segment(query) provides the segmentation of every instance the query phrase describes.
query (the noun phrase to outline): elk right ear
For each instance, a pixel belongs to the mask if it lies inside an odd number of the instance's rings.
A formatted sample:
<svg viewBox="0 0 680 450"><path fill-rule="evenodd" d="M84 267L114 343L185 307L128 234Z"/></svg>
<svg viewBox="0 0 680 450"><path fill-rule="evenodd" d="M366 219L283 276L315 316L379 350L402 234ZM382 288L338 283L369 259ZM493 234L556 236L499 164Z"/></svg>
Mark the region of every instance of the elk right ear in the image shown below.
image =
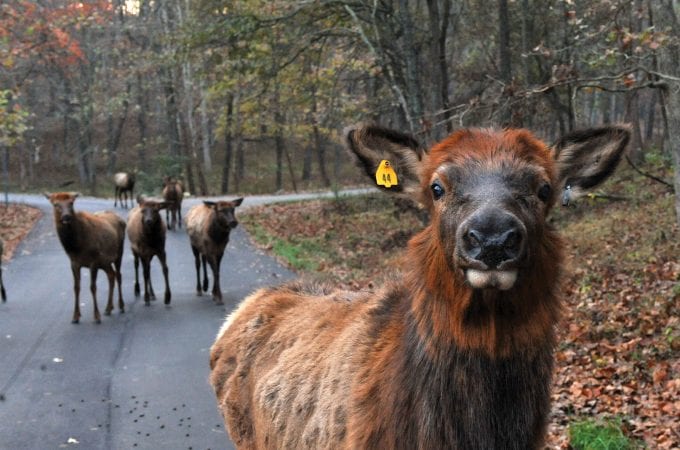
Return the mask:
<svg viewBox="0 0 680 450"><path fill-rule="evenodd" d="M396 184L392 182L387 186L378 186L381 190L392 193L416 195L420 187L420 169L423 158L426 154L425 149L411 136L397 131L375 126L363 126L349 127L344 130L344 134L349 152L354 155L359 166L374 184L376 181L376 174L383 161L387 161L396 175Z"/></svg>

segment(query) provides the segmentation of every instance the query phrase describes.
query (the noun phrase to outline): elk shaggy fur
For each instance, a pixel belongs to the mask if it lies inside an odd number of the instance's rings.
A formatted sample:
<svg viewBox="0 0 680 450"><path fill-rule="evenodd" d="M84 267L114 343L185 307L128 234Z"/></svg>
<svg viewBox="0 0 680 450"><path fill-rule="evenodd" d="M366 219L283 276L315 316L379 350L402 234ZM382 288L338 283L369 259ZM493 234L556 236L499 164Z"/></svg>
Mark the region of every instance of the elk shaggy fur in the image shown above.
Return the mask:
<svg viewBox="0 0 680 450"><path fill-rule="evenodd" d="M432 221L409 241L401 276L374 292L346 292L301 284L259 290L250 296L226 319L210 352L211 382L230 437L238 449L444 449L479 450L496 449L540 449L544 442L550 406L550 389L556 324L561 314L560 283L563 255L562 242L547 217L564 185L590 188L600 183L614 170L628 141L629 131L621 127L605 127L565 136L552 149L525 130L459 130L427 152L409 135L375 126L365 126L346 130L347 146L371 180L382 160L389 160L398 177L398 184L384 191L413 198L428 209Z"/></svg>
<svg viewBox="0 0 680 450"><path fill-rule="evenodd" d="M131 204L134 195L135 175L134 173L123 172L114 173L114 183L115 187L114 198L114 207L116 207L118 202L120 202L121 207L128 208L128 196Z"/></svg>
<svg viewBox="0 0 680 450"><path fill-rule="evenodd" d="M120 312L124 313L124 305L121 287L121 265L124 247L125 229L126 225L124 220L114 213L109 211L92 213L74 210L74 203L79 194L75 193L57 192L44 194L53 206L55 227L60 241L70 260L74 281L74 310L72 323L78 323L80 318L79 298L80 294L80 269L84 267L90 269L90 287L94 308L94 319L96 323L100 323L101 319L97 303L96 292L96 283L97 273L100 268L107 274L109 286L108 300L104 315L110 315L113 309L114 280L118 285L118 305Z"/></svg>
<svg viewBox="0 0 680 450"><path fill-rule="evenodd" d="M165 243L166 239L166 226L159 211L167 206L166 202L146 199L140 196L138 200L138 205L129 212L127 223L127 232L134 258L135 278L134 292L136 296L140 295L140 287L138 273L139 263L141 259L144 282L144 297L145 303L148 307L151 299L156 299L151 280L150 265L154 255L160 261L165 282L165 292L164 303L169 304L171 300L171 292L168 277L168 267L166 261Z"/></svg>
<svg viewBox="0 0 680 450"><path fill-rule="evenodd" d="M195 260L196 276L196 289L199 296L208 289L207 264L210 265L213 276L213 287L212 291L213 299L217 304L223 304L220 286L220 267L224 252L229 240L231 230L235 228L238 223L235 216L235 208L241 205L243 198L239 198L232 201L205 201L201 204L195 206L186 214L186 226ZM203 282L201 286L200 272L201 262L203 267Z"/></svg>
<svg viewBox="0 0 680 450"><path fill-rule="evenodd" d="M177 225L180 229L182 225L181 209L184 192L184 188L181 182L170 177L165 177L162 193L163 198L167 205L166 210L166 222L169 229L173 231Z"/></svg>

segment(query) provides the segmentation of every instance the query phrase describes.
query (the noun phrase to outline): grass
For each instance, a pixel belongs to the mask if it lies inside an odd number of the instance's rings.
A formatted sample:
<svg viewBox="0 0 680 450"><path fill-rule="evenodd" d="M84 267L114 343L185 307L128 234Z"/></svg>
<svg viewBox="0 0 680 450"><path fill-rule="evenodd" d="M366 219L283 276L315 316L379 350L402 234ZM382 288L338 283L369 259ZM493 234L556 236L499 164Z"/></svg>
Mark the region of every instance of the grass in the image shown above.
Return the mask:
<svg viewBox="0 0 680 450"><path fill-rule="evenodd" d="M576 422L569 426L570 445L575 450L631 450L640 448L639 443L630 439L623 434L621 420L601 421L589 419Z"/></svg>

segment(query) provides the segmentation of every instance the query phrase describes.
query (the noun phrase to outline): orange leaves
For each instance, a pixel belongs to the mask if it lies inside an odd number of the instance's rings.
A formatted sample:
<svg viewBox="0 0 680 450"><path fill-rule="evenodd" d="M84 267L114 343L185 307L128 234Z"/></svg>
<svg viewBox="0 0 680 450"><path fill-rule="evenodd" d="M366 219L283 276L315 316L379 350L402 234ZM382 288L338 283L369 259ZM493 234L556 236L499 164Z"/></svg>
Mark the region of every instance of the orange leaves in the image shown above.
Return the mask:
<svg viewBox="0 0 680 450"><path fill-rule="evenodd" d="M2 4L0 12L0 37L8 39L8 44L0 56L0 63L9 68L14 67L19 60L41 59L64 68L86 59L78 32L84 26L101 25L108 21L112 12L112 7L109 1L97 0L82 2L66 2L65 6L50 2L42 4L26 0L16 0L16 1Z"/></svg>

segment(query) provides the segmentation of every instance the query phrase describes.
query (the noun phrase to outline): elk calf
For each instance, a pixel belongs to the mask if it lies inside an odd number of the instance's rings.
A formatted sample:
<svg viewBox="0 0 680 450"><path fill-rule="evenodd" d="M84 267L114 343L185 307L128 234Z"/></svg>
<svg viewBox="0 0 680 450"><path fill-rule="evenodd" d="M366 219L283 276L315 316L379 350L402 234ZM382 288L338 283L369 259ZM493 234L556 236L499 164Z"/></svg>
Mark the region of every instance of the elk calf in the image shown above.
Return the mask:
<svg viewBox="0 0 680 450"><path fill-rule="evenodd" d="M164 200L167 204L166 213L166 221L169 229L174 230L177 225L180 229L182 220L181 213L181 207L184 193L184 189L182 183L170 177L164 177L164 185L162 193Z"/></svg>
<svg viewBox="0 0 680 450"><path fill-rule="evenodd" d="M230 231L238 225L235 215L235 208L241 205L243 197L232 201L219 201L215 202L207 201L193 207L186 215L186 225L195 259L196 277L197 282L196 286L197 294L201 295L203 291L207 291L208 285L206 262L210 265L213 275L213 287L212 291L213 299L217 304L223 304L219 278L220 266L224 251L229 239ZM203 283L201 287L200 272L201 260L203 265Z"/></svg>
<svg viewBox="0 0 680 450"><path fill-rule="evenodd" d="M138 205L129 212L127 223L127 232L134 258L135 278L134 292L137 297L140 293L140 289L138 273L139 263L141 258L144 281L144 299L147 307L150 303L150 299L155 299L150 273L150 264L153 257L157 256L161 264L165 282L165 294L164 303L169 304L171 300L171 292L168 279L168 268L166 262L165 242L166 238L166 226L159 212L168 205L164 202L160 202L149 199L145 199L140 196L138 200Z"/></svg>
<svg viewBox="0 0 680 450"><path fill-rule="evenodd" d="M114 207L116 207L118 202L120 202L121 206L128 209L128 196L129 194L130 203L132 203L133 194L135 182L135 173L120 172L115 174L114 175L114 183L115 187L114 200Z"/></svg>
<svg viewBox="0 0 680 450"><path fill-rule="evenodd" d="M7 296L6 298L6 293L4 285L2 278L2 267L1 267L3 251L3 247L4 245L2 240L0 240L0 296L2 300L3 303L6 302Z"/></svg>
<svg viewBox="0 0 680 450"><path fill-rule="evenodd" d="M55 226L61 243L70 259L74 282L74 291L75 297L72 323L78 323L80 318L79 298L80 292L80 270L83 266L89 269L91 277L90 286L94 307L94 317L96 324L101 322L96 296L96 284L97 272L100 268L106 272L109 284L108 302L105 311L105 315L110 315L113 308L114 279L117 280L119 297L118 304L121 313L125 312L121 287L121 275L120 270L124 246L125 229L126 225L124 221L114 213L109 211L96 213L78 212L74 211L74 203L79 194L61 192L44 194L53 206Z"/></svg>
<svg viewBox="0 0 680 450"><path fill-rule="evenodd" d="M414 449L539 449L543 445L549 410L555 327L561 312L559 277L562 269L562 242L547 218L561 190L569 186L572 193L598 185L613 172L628 141L629 130L619 127L593 129L566 135L550 149L526 130L463 129L426 151L412 137L394 131L368 125L346 131L347 145L371 180L385 160L390 163L397 177L385 191L413 198L428 208L432 221L409 241L402 276L375 293L350 293L299 285L260 290L249 297L226 319L210 352L211 380L224 421L237 448Z"/></svg>

